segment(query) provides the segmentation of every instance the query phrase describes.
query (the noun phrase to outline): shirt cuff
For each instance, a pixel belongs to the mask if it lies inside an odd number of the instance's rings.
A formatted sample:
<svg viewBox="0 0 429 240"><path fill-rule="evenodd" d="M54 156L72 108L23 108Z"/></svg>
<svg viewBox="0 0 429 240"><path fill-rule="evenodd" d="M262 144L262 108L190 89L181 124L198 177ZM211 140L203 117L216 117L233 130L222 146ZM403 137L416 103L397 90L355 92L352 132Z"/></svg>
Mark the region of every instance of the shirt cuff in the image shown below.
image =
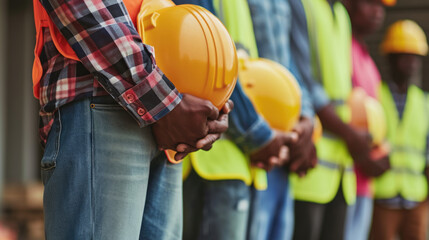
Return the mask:
<svg viewBox="0 0 429 240"><path fill-rule="evenodd" d="M303 99L302 105L301 112L300 116L302 117L306 117L310 119L313 119L315 115L315 112L311 103L311 101Z"/></svg>
<svg viewBox="0 0 429 240"><path fill-rule="evenodd" d="M182 96L170 81L165 76L157 66L146 78L145 81L142 81L138 84L128 89L119 96L117 101L131 114L138 123L140 127L144 127L155 122L163 117L176 107L180 103Z"/></svg>
<svg viewBox="0 0 429 240"><path fill-rule="evenodd" d="M257 121L244 133L237 139L234 141L237 145L244 153L248 154L264 146L274 138L274 132L263 118L259 117Z"/></svg>
<svg viewBox="0 0 429 240"><path fill-rule="evenodd" d="M328 105L329 105L330 101L325 92L323 88L319 84L315 84L312 88L312 101L314 108L315 111L317 112Z"/></svg>
<svg viewBox="0 0 429 240"><path fill-rule="evenodd" d="M308 90L305 84L302 83L301 86L301 111L300 116L307 117L310 119L311 119L314 117L315 113L312 103L312 99Z"/></svg>

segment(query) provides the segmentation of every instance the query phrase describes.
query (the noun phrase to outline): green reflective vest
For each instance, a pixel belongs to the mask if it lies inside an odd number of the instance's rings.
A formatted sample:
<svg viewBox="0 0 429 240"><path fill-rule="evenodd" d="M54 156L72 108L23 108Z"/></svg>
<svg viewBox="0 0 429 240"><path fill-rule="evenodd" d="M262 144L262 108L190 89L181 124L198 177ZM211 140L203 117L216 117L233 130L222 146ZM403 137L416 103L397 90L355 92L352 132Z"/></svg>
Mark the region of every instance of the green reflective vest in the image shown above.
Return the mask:
<svg viewBox="0 0 429 240"><path fill-rule="evenodd" d="M215 142L210 151L199 151L192 153L183 160L183 177L186 178L192 167L200 177L209 180L240 180L249 185L253 184L256 189L263 190L267 188L267 181L266 172L261 169L251 167L247 156L243 154L239 148L231 141L226 139L222 139ZM250 57L254 58L258 57L257 47L256 42L254 37L253 26L248 5L246 0L236 0L232 1L214 0L213 2L219 17L225 25L234 41L244 46L249 52Z"/></svg>
<svg viewBox="0 0 429 240"><path fill-rule="evenodd" d="M246 0L236 0L232 1L224 0L212 0L216 11L219 18L224 24L231 36L235 43L244 46L249 53L249 58L258 58L258 52L257 45L255 40L253 28L253 24L251 18L250 11Z"/></svg>
<svg viewBox="0 0 429 240"><path fill-rule="evenodd" d="M408 88L406 103L402 119L399 119L395 103L388 86L384 83L380 90L380 99L386 114L387 120L387 139L391 147L390 159L391 169L386 172L375 180L375 198L380 199L387 199L395 197L399 194L406 199L412 201L423 201L427 195L427 181L424 172L426 165L426 139L429 127L428 119L427 102L425 94L417 87L412 85Z"/></svg>
<svg viewBox="0 0 429 240"><path fill-rule="evenodd" d="M351 30L350 21L346 10L340 2L336 2L332 8L326 0L302 0L307 18L308 30L312 56L312 62L314 74L322 83L327 94L336 107L337 112L344 122L348 122L350 118L350 109L344 104L351 91ZM318 165L314 169L310 170L306 176L301 179L294 175L292 179L294 195L296 200L306 201L324 204L332 201L337 193L341 182L343 192L345 199L348 204L353 204L356 197L356 178L353 169L353 160L349 154L344 142L329 133L324 133L324 137L316 144L318 159Z"/></svg>

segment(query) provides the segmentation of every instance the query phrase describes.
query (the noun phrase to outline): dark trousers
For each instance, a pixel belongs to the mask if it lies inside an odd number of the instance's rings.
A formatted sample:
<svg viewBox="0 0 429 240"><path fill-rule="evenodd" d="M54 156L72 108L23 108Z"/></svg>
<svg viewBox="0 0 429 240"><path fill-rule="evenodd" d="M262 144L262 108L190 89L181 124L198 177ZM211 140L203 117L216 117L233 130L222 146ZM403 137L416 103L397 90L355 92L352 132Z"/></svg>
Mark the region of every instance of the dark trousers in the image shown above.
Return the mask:
<svg viewBox="0 0 429 240"><path fill-rule="evenodd" d="M299 201L295 201L295 219L294 240L342 240L344 237L344 232L346 215L347 205L344 198L342 190L342 186L340 186L335 198L330 202L326 204L320 204L311 202Z"/></svg>
<svg viewBox="0 0 429 240"><path fill-rule="evenodd" d="M373 220L370 240L386 240L395 239L399 236L401 240L426 240L428 217L428 201L424 201L414 208L412 209L391 209L377 203L374 204Z"/></svg>

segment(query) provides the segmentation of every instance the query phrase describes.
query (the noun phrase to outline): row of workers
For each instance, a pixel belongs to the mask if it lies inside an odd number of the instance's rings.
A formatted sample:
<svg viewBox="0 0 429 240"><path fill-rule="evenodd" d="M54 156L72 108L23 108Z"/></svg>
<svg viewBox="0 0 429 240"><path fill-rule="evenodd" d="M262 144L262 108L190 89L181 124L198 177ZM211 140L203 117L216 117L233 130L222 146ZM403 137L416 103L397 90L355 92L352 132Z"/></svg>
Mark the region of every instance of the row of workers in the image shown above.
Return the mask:
<svg viewBox="0 0 429 240"><path fill-rule="evenodd" d="M241 121L242 132L227 131L227 137L216 142L210 151L191 153L184 163L184 239L252 239L256 240L291 239L299 240L336 239L358 240L368 239L372 221L371 239L395 239L397 234L403 239L425 239L427 220L427 183L425 171L427 165L428 107L425 95L418 87L410 84L410 80L420 73L421 57L427 54L426 36L412 20L400 21L391 26L381 46L382 53L387 56L391 73L383 84L378 70L368 52L364 39L383 25L385 5L392 6L392 1L370 0L340 1L312 0L258 1L254 0L210 1L175 0L177 4L185 3L200 4L213 12L222 20L239 49L245 49L252 60L244 60L239 70L239 83L256 108L275 129L288 129L297 134L299 140L288 142L290 158L286 163L268 158L275 144L281 133L265 134L266 141L255 142L261 137L261 122L252 116L254 110L235 94L231 98L235 104L231 119ZM283 128L272 119L284 120L280 115L289 113L291 119L297 110L284 105L284 110L276 108L282 105L267 106L261 98L269 96L276 98L275 89L284 85L268 79L280 76L266 72L256 64L258 57L272 60L289 69L300 83L302 104L299 115L299 122L292 128L286 120ZM316 159L312 135L315 114L319 116L324 131L322 139L316 143L317 153ZM280 94L293 105L294 91L290 90ZM383 108L373 106L365 100L368 96L381 102ZM271 92L254 96L253 88ZM269 171L265 174L253 166L262 167ZM351 99L352 88L360 88L354 91L355 99ZM276 66L265 66L275 73ZM363 110L359 109L359 105L367 107ZM387 130L387 140L383 135Z"/></svg>
<svg viewBox="0 0 429 240"><path fill-rule="evenodd" d="M428 127L425 94L409 82L421 68L421 57L427 54L426 37L413 21L398 22L390 28L382 47L390 62L392 75L380 85L380 76L366 49L364 38L381 27L384 16L384 5L395 4L387 0L345 0L344 4L335 0L176 0L177 7L171 0L115 0L95 1L33 0L37 35L33 71L33 90L40 103L40 134L44 153L41 163L42 179L45 185L44 200L45 230L47 239L341 239L364 239L368 237L372 213L374 211L372 238L391 239L398 233L405 239L424 236L427 183L425 176ZM317 121L316 114L323 126L323 135L319 141L313 134ZM232 102L215 96L219 89L229 92ZM193 84L181 85L178 79L195 80ZM352 87L361 89L351 102ZM374 181L375 193L368 177L379 177ZM354 124L355 115L365 120ZM188 3L202 6L215 14L194 5L178 5ZM240 79L235 87L234 81L237 71ZM353 104L362 110L356 115ZM386 154L386 141L390 147L390 153ZM202 91L200 85L212 87ZM214 14L224 23L226 31ZM235 48L240 58L237 64ZM284 98L271 100L278 95Z"/></svg>

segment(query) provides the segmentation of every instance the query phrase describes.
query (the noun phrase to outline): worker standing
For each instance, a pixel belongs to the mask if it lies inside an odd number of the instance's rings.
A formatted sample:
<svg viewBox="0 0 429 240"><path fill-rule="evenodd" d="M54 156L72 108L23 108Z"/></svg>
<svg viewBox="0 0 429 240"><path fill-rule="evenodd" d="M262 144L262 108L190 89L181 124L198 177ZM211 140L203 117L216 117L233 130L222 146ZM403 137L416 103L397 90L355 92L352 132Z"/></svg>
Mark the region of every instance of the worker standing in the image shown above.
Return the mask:
<svg viewBox="0 0 429 240"><path fill-rule="evenodd" d="M428 169L428 162L429 110L427 94L415 85L411 84L411 80L420 74L422 67L422 57L427 55L428 51L427 40L424 31L412 20L401 20L392 24L388 29L381 46L382 53L387 57L391 74L382 84L380 91L380 100L383 106L387 119L387 139L391 147L390 159L391 169L386 172L375 180L375 200L372 226L370 238L375 240L401 239L412 239L425 240L427 235L428 207L427 197L428 185L427 177Z"/></svg>
<svg viewBox="0 0 429 240"><path fill-rule="evenodd" d="M293 13L297 15L293 19L298 22L294 26L301 26L295 31L299 32L305 29L307 34L300 34L300 40L295 42L295 46L303 46L301 51L297 50L297 54L301 54L306 59L312 59L312 77L317 84L309 84L310 91L323 97L328 100L315 105L316 112L322 123L324 131L322 139L316 144L318 161L318 165L307 173L305 177L293 179L295 203L295 222L294 239L298 240L303 239L343 239L344 233L344 225L347 207L355 202L356 192L356 181L353 169L353 161L359 164L372 165L369 155L370 149L368 133L356 130L347 123L350 117L349 109L346 104L346 100L350 94L352 88L351 79L351 33L349 17L346 10L340 1L330 0L302 0L303 8L296 4ZM377 167L364 168L369 171L376 171ZM322 90L312 87L319 85L323 86ZM305 67L297 61L298 67ZM309 49L306 56L305 49ZM368 175L376 174L371 172Z"/></svg>
<svg viewBox="0 0 429 240"><path fill-rule="evenodd" d="M368 36L380 29L384 20L385 13L384 6L388 4L385 0L375 0L371 1L361 0L348 0L344 2L351 20L352 28L352 82L353 88L359 87L365 91L368 96L377 99L381 80L380 74L368 51L365 40ZM345 240L367 240L369 233L373 208L373 192L371 188L371 179L367 176L355 164L355 169L357 185L357 196L355 204L351 205L347 212L347 217L345 235ZM386 171L389 166L388 157L382 159L378 159L376 163L382 165Z"/></svg>
<svg viewBox="0 0 429 240"><path fill-rule="evenodd" d="M265 191L256 191L253 202L252 214L249 226L249 234L248 239L263 240L291 239L293 231L294 219L294 212L292 192L292 188L289 179L289 172L296 172L303 176L315 164L316 160L315 148L312 140L314 111L312 104L312 100L306 86L301 79L301 75L296 66L291 51L291 28L292 20L291 9L289 5L289 0L268 0L264 1L248 0L258 49L259 56L276 62L291 71L300 84L302 94L301 98L302 104L299 121L292 130L298 133L299 137L298 141L290 146L290 151L291 155L290 160L285 166L277 167L267 173L268 187Z"/></svg>
<svg viewBox="0 0 429 240"><path fill-rule="evenodd" d="M234 109L230 114L230 129L221 140L215 143L210 151L193 153L184 162L184 239L190 240L195 239L232 239L237 240L246 239L249 214L251 203L251 188L266 189L266 175L264 170L251 167L255 165L269 170L275 165L280 165L286 160L286 156L281 156L280 151L291 139L290 135L271 129L265 120L257 113L242 88L239 82L236 87L231 97L234 102ZM204 7L214 12L222 20L235 42L238 49L246 51L253 59L258 57L252 24L246 0L227 1L223 0L174 0L178 4L196 4Z"/></svg>
<svg viewBox="0 0 429 240"><path fill-rule="evenodd" d="M47 1L33 0L37 37L33 70L34 95L40 100L40 137L45 150L41 163L42 178L45 186L44 199L45 232L47 239L182 239L182 197L181 164L170 164L161 149L175 149L182 143L193 148L181 152L182 156L199 148L208 149L228 126L228 113L232 106L229 101L221 112L211 102L189 95L180 93L156 64L153 48L144 44L135 27L142 0L74 1L51 0Z"/></svg>

